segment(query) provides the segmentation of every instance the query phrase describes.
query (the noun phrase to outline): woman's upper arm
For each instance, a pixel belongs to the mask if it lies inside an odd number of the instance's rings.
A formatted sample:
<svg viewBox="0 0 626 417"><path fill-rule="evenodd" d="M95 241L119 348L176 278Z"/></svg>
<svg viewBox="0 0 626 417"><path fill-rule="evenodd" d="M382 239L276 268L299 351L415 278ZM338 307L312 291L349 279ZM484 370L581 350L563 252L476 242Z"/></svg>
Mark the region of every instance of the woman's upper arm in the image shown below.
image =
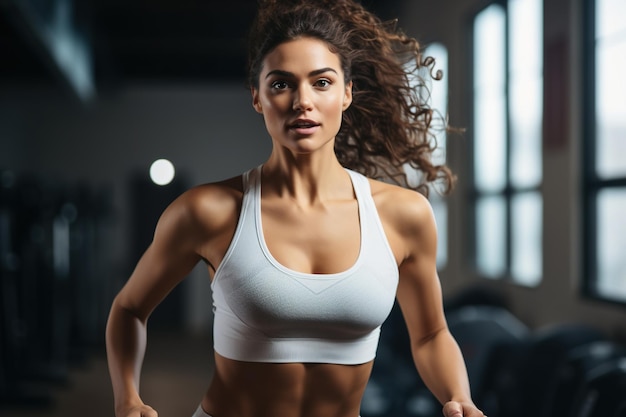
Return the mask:
<svg viewBox="0 0 626 417"><path fill-rule="evenodd" d="M403 202L398 216L401 238L405 252L404 257L399 267L400 279L397 294L397 299L405 319L412 343L420 343L428 339L447 327L443 310L441 287L437 272L436 260L437 254L437 229L431 206L427 199L420 194L412 193Z"/></svg>
<svg viewBox="0 0 626 417"><path fill-rule="evenodd" d="M198 207L201 203L198 189L184 193L167 207L158 220L152 242L139 260L129 279L115 299L115 305L131 312L141 320L146 320L150 313L160 302L194 267L201 258L200 247L208 238L210 230L198 214Z"/></svg>

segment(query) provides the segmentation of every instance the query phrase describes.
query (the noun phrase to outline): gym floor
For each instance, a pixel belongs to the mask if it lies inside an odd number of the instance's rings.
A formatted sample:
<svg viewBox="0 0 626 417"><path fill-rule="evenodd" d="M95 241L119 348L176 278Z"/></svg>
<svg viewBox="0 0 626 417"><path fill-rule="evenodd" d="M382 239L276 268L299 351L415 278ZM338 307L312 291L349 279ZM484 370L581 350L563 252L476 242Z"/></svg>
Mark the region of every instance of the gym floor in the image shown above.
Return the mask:
<svg viewBox="0 0 626 417"><path fill-rule="evenodd" d="M209 337L165 332L154 334L150 333L142 376L141 389L144 400L158 410L161 417L191 417L208 385L213 370L212 343ZM113 398L104 349L91 354L83 365L71 369L66 382L57 386L48 386L41 387L52 400L52 404L48 406L23 405L0 409L0 417L113 417Z"/></svg>

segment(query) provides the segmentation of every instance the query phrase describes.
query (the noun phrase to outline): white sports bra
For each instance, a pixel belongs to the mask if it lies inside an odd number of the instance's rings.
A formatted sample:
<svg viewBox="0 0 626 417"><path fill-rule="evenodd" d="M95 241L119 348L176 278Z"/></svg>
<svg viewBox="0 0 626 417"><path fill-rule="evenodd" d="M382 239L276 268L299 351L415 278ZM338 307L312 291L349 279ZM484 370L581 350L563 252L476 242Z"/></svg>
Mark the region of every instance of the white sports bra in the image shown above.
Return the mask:
<svg viewBox="0 0 626 417"><path fill-rule="evenodd" d="M289 269L277 262L269 252L264 239L261 222L261 193L260 186L261 166L245 173L243 177L244 194L240 216L232 242L216 272L212 283L214 314L214 350L223 357L242 361L284 363L295 362L347 364L359 364L375 359L381 325L390 313L394 302L398 281L398 267L382 227L371 193L367 177L349 170L358 203L361 231L361 245L357 261L346 271L330 274L308 274Z"/></svg>

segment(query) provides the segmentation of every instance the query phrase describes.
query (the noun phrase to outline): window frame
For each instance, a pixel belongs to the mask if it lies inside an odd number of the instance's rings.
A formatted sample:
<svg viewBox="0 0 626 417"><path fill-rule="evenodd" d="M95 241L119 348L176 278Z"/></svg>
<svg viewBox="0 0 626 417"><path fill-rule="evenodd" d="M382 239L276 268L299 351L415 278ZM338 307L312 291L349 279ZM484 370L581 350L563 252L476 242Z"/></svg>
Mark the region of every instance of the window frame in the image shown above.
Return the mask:
<svg viewBox="0 0 626 417"><path fill-rule="evenodd" d="M584 0L583 4L582 23L582 41L583 51L581 55L583 76L583 97L581 109L582 131L583 136L581 141L579 162L582 168L580 181L581 187L581 205L582 209L581 222L581 255L583 275L581 281L580 290L582 297L622 306L626 305L626 299L607 298L599 293L595 288L599 278L598 274L599 264L597 247L598 243L597 217L598 211L598 196L602 190L620 188L626 189L626 176L608 179L602 179L597 175L596 152L597 139L596 132L597 121L596 114L596 6L597 0Z"/></svg>
<svg viewBox="0 0 626 417"><path fill-rule="evenodd" d="M469 61L470 66L468 88L469 115L470 137L469 155L471 162L469 168L467 196L468 206L467 212L468 238L469 242L467 255L475 275L482 279L505 282L525 288L534 288L540 285L544 279L543 254L542 249L541 271L536 283L529 284L515 277L513 273L513 233L514 225L512 220L513 212L513 204L515 197L530 193L537 193L541 199L542 206L541 225L541 235L544 233L543 205L544 201L542 190L543 180L543 172L540 180L536 185L528 186L516 186L512 177L512 160L511 149L512 145L511 90L510 23L508 0L492 0L470 14L469 25L470 36L468 36L470 56ZM503 8L505 29L504 38L504 70L505 124L505 183L503 189L496 191L487 191L479 190L476 183L475 168L476 155L475 124L475 60L475 22L478 15L494 4ZM480 198L495 197L503 199L505 207L505 231L504 270L502 274L490 276L481 272L478 262L477 244L478 240L477 217L477 208ZM541 118L542 124L545 116L545 75L542 71L542 105ZM542 54L542 67L545 72L545 61ZM542 21L542 31L544 28L544 22ZM543 144L543 136L539 139ZM542 41L546 38L542 34Z"/></svg>

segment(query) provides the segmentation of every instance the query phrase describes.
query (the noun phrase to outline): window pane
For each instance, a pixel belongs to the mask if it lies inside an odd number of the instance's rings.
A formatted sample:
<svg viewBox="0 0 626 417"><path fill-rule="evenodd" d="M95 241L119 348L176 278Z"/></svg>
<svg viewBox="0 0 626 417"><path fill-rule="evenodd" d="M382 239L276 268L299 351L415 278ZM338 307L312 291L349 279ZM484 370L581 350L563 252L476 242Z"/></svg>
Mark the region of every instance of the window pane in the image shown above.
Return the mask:
<svg viewBox="0 0 626 417"><path fill-rule="evenodd" d="M475 99L474 138L474 165L475 185L477 189L484 192L493 191L499 191L504 188L506 181L506 105L504 94L494 95L476 94Z"/></svg>
<svg viewBox="0 0 626 417"><path fill-rule="evenodd" d="M607 178L626 175L626 99L626 83L622 82L626 70L626 34L619 40L606 41L598 40L596 47L596 161L597 173L602 178Z"/></svg>
<svg viewBox="0 0 626 417"><path fill-rule="evenodd" d="M513 78L519 72L536 76L541 75L543 64L543 23L543 4L542 0L508 0L509 26L509 59L510 57L509 69Z"/></svg>
<svg viewBox="0 0 626 417"><path fill-rule="evenodd" d="M437 226L438 235L437 256L437 267L442 268L446 265L448 258L448 208L444 199L435 193L432 193L430 199Z"/></svg>
<svg viewBox="0 0 626 417"><path fill-rule="evenodd" d="M505 61L505 13L503 8L497 4L492 4L477 15L474 22L474 39L473 43L474 57L474 84L476 88L487 88L490 86L495 86L495 88L503 88L505 81L504 65Z"/></svg>
<svg viewBox="0 0 626 417"><path fill-rule="evenodd" d="M623 0L596 0L595 5L596 3L596 33L598 37L609 37L621 33L623 35L626 30L626 4Z"/></svg>
<svg viewBox="0 0 626 417"><path fill-rule="evenodd" d="M530 187L539 185L542 176L541 159L543 101L543 83L542 79L543 57L543 25L542 0L509 0L508 4L509 20L509 89L510 123L509 130L510 134L511 182L514 187Z"/></svg>
<svg viewBox="0 0 626 417"><path fill-rule="evenodd" d="M515 282L525 285L532 286L538 284L541 279L542 273L542 197L537 191L515 195L512 200L512 275Z"/></svg>
<svg viewBox="0 0 626 417"><path fill-rule="evenodd" d="M542 171L542 105L543 101L542 94L542 78L529 77L522 79L518 78L510 87L510 107L511 111L510 126L511 168L511 184L516 187L528 187L537 186L541 183Z"/></svg>
<svg viewBox="0 0 626 417"><path fill-rule="evenodd" d="M504 197L494 196L480 198L477 202L476 209L476 245L477 267L479 272L486 277L496 278L504 274L506 270L506 209Z"/></svg>
<svg viewBox="0 0 626 417"><path fill-rule="evenodd" d="M501 190L506 182L506 119L505 74L505 16L503 8L497 5L492 5L477 15L474 24L474 154L475 185L481 191L494 191Z"/></svg>
<svg viewBox="0 0 626 417"><path fill-rule="evenodd" d="M596 288L599 295L616 300L626 301L626 258L624 250L626 246L626 209L626 189L606 189L599 192L598 197L597 226L597 260L598 264Z"/></svg>

